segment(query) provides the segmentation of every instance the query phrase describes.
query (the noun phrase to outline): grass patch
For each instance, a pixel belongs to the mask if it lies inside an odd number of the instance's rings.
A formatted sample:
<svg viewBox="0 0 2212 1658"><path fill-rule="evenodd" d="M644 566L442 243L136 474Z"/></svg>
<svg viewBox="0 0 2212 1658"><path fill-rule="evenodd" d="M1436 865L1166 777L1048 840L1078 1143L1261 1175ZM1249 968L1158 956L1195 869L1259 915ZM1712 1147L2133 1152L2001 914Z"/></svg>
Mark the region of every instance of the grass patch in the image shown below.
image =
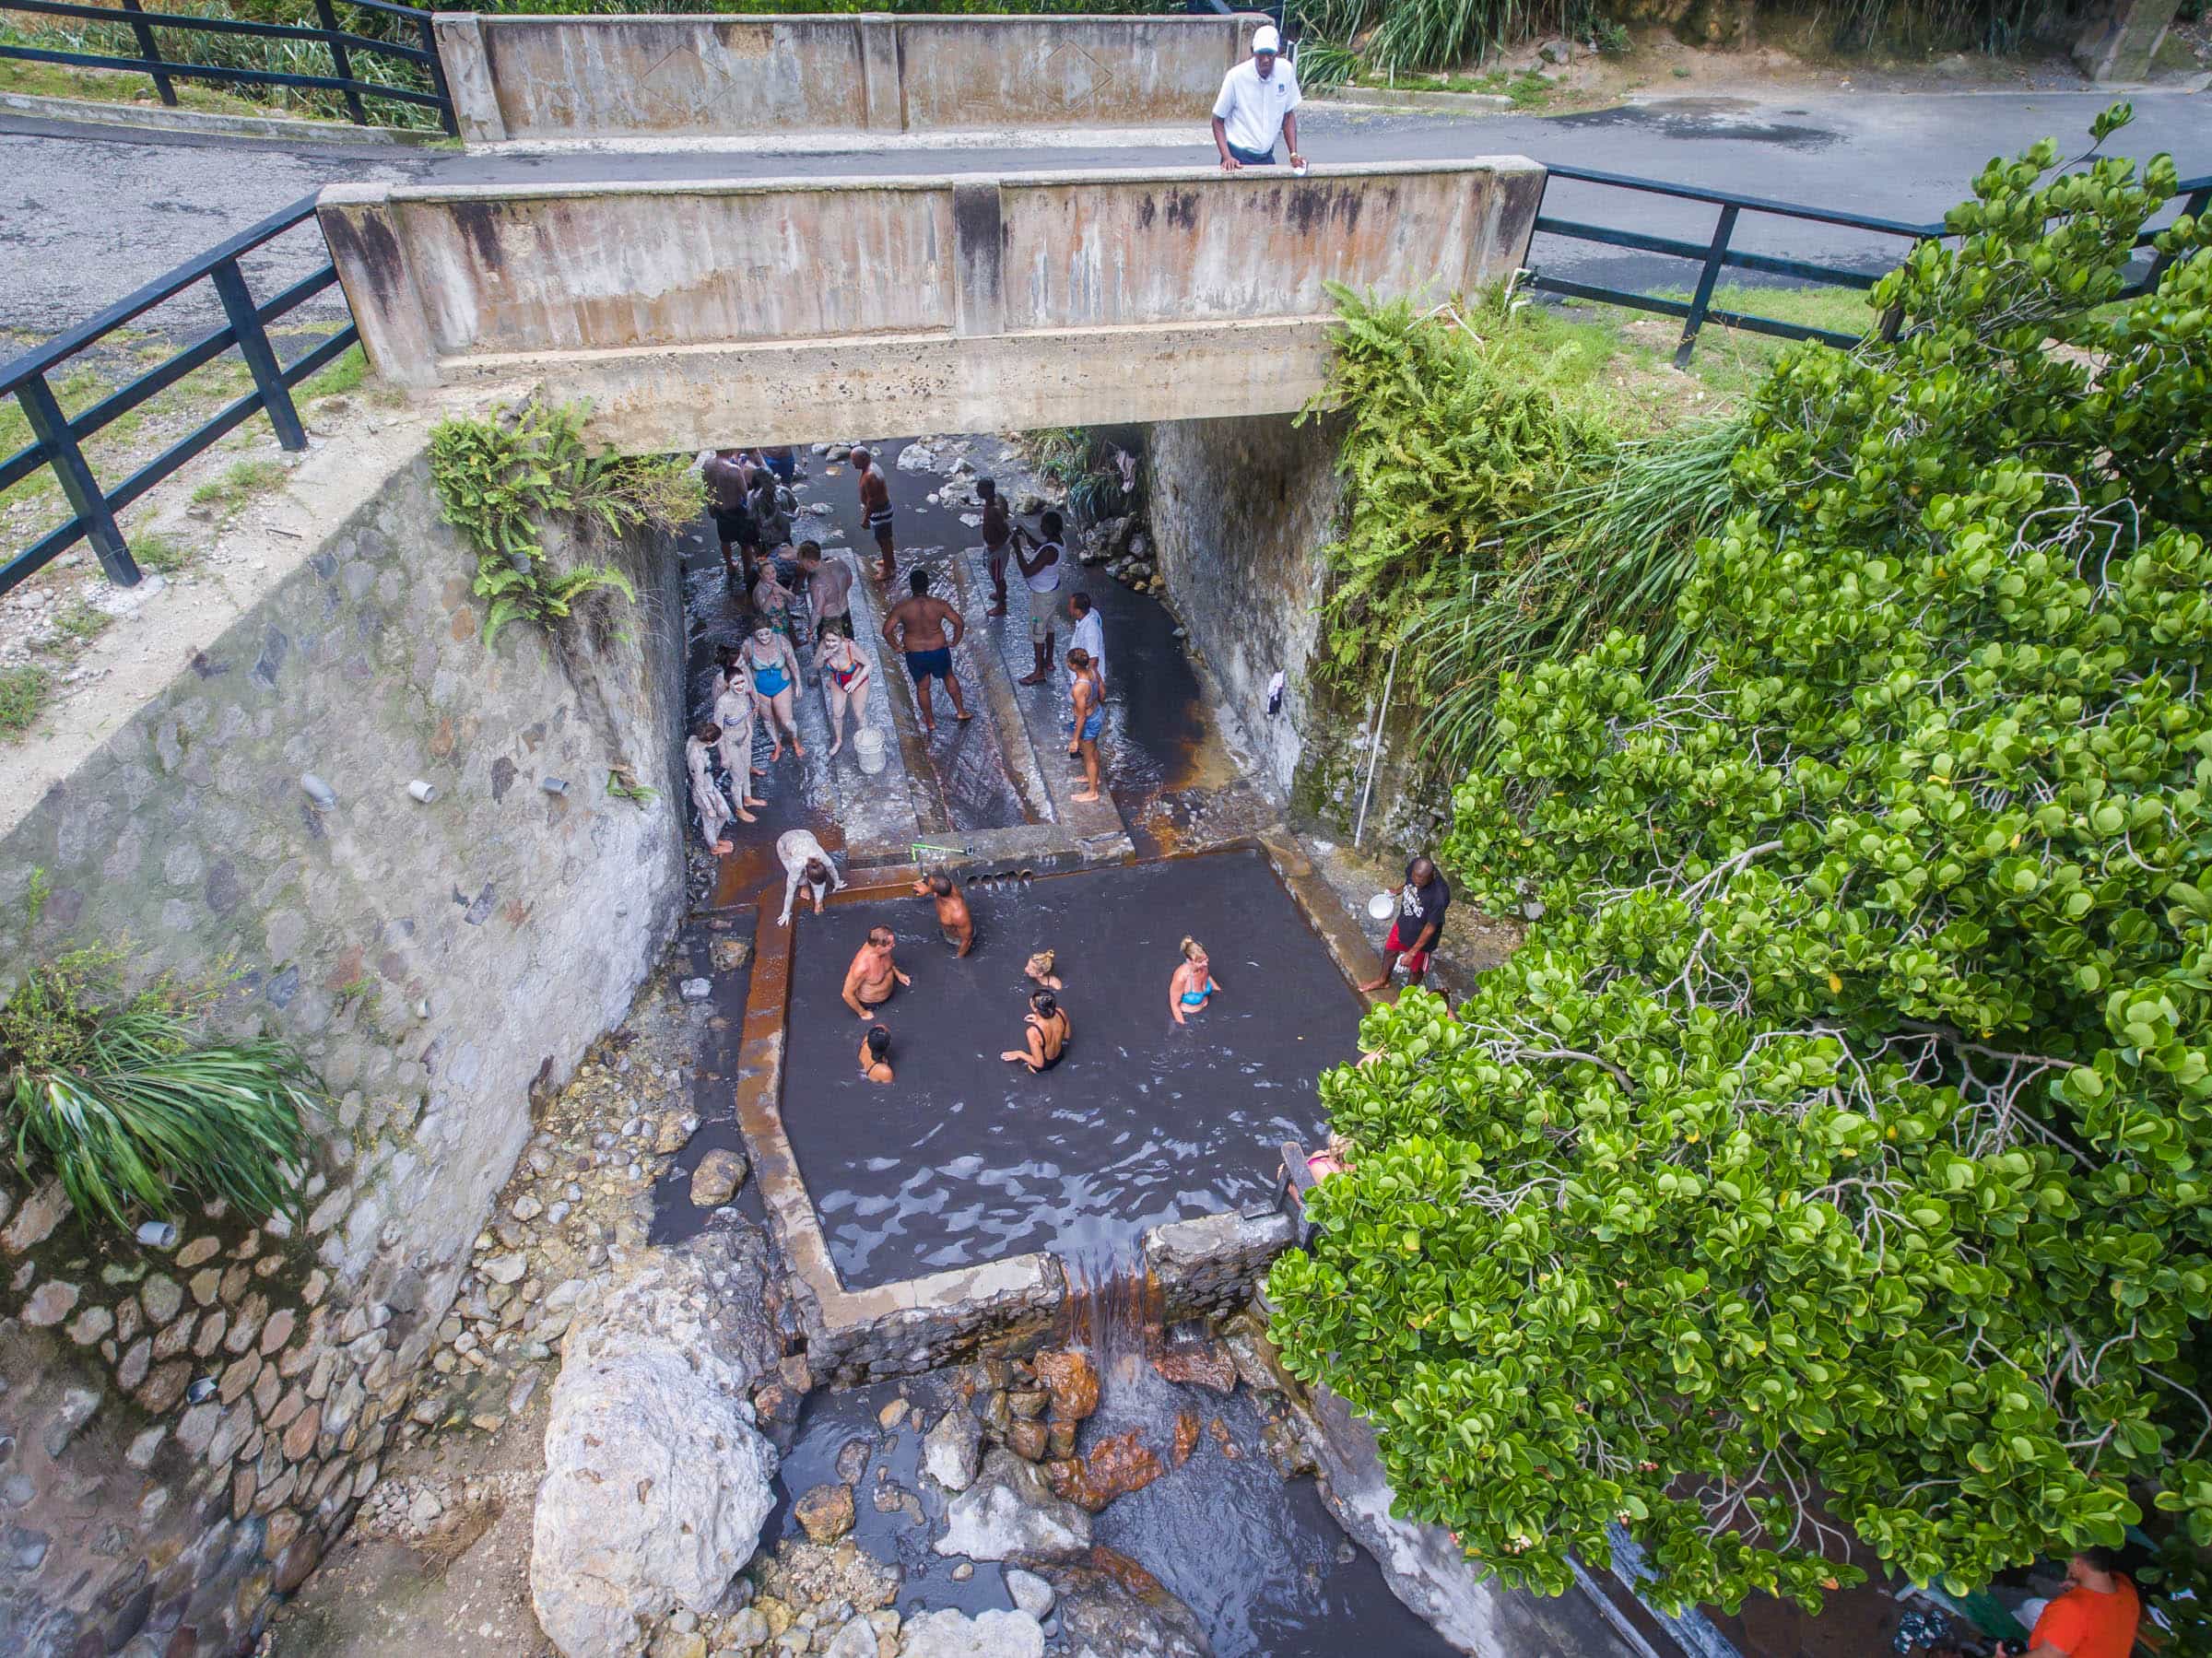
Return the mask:
<svg viewBox="0 0 2212 1658"><path fill-rule="evenodd" d="M135 560L143 570L166 576L181 571L196 560L196 550L177 537L161 532L147 532L130 537L130 550Z"/></svg>
<svg viewBox="0 0 2212 1658"><path fill-rule="evenodd" d="M34 664L0 670L0 734L13 739L29 731L44 707L53 687L49 671Z"/></svg>
<svg viewBox="0 0 2212 1658"><path fill-rule="evenodd" d="M162 107L149 76L132 72L99 70L12 59L0 60L0 92L153 108ZM262 115L275 112L248 100L180 78L171 81L181 109L208 113Z"/></svg>
<svg viewBox="0 0 2212 1658"><path fill-rule="evenodd" d="M359 389L368 377L368 366L361 347L357 344L298 387L295 395L299 401L312 401L329 396L350 394Z"/></svg>
<svg viewBox="0 0 2212 1658"><path fill-rule="evenodd" d="M1543 108L1561 90L1551 79L1533 69L1513 74L1500 68L1479 75L1392 76L1367 70L1355 76L1352 84L1371 90L1438 91L1509 97L1517 110L1531 111Z"/></svg>
<svg viewBox="0 0 2212 1658"><path fill-rule="evenodd" d="M287 470L276 462L262 459L236 462L218 477L202 484L194 490L192 500L196 504L214 504L229 512L247 501L283 484Z"/></svg>
<svg viewBox="0 0 2212 1658"><path fill-rule="evenodd" d="M80 646L88 643L112 626L115 617L81 597L76 597L63 606L53 624L63 641Z"/></svg>

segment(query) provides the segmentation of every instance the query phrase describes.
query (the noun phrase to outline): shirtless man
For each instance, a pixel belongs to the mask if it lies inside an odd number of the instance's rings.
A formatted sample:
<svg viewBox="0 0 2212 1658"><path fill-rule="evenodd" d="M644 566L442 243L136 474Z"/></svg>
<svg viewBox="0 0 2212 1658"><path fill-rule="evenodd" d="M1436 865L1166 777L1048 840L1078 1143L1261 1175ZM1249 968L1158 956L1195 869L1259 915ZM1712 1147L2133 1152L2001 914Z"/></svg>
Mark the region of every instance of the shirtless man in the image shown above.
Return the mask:
<svg viewBox="0 0 2212 1658"><path fill-rule="evenodd" d="M1040 1074L1058 1064L1071 1033L1069 1019L1050 991L1039 989L1030 996L1030 1011L1025 1020L1027 1049L1002 1052L1002 1060L1025 1064L1033 1074Z"/></svg>
<svg viewBox="0 0 2212 1658"><path fill-rule="evenodd" d="M930 595L927 570L916 568L910 576L912 596L896 606L883 623L882 634L887 642L901 650L915 687L920 713L926 733L935 734L930 678L942 679L951 695L959 723L971 720L953 668L952 651L966 631L964 618L949 603Z"/></svg>
<svg viewBox="0 0 2212 1658"><path fill-rule="evenodd" d="M838 632L849 639L854 635L850 610L850 596L853 577L852 567L841 559L825 561L819 543L808 539L798 543L795 555L799 570L806 581L818 639Z"/></svg>
<svg viewBox="0 0 2212 1658"><path fill-rule="evenodd" d="M893 959L894 935L888 928L877 926L871 929L865 943L856 953L844 981L841 999L865 1022L873 1022L876 1009L888 1000L896 984L912 987L912 978L897 968Z"/></svg>
<svg viewBox="0 0 2212 1658"><path fill-rule="evenodd" d="M972 916L964 896L948 876L939 872L916 879L913 890L917 896L934 898L939 924L944 940L953 947L956 958L965 957L972 949L975 930Z"/></svg>
<svg viewBox="0 0 2212 1658"><path fill-rule="evenodd" d="M888 482L879 467L875 466L869 450L855 446L849 458L856 470L860 505L878 546L880 556L879 579L888 586L895 573L893 515Z"/></svg>
<svg viewBox="0 0 2212 1658"><path fill-rule="evenodd" d="M989 573L993 588L993 600L985 615L1001 617L1007 613L1006 560L1013 535L1013 526L1004 500L998 495L994 480L985 477L979 480L975 488L982 503L981 530L986 550Z"/></svg>

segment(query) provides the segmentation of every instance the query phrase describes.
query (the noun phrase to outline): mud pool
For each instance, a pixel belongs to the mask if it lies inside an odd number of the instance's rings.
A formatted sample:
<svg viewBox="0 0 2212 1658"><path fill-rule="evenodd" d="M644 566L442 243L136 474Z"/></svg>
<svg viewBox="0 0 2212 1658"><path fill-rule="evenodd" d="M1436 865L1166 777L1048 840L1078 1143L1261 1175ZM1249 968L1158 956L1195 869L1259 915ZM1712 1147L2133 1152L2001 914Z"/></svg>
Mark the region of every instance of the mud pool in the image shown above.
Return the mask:
<svg viewBox="0 0 2212 1658"><path fill-rule="evenodd" d="M1267 1201L1284 1138L1314 1139L1320 1121L1315 1076L1351 1052L1361 1006L1260 853L1234 852L969 889L979 941L968 959L952 960L924 900L871 901L798 917L782 1102L784 1124L844 1283L854 1288L1044 1248L1067 1256L1110 1253L1152 1224ZM892 1035L893 1085L872 1085L859 1076L855 1050L865 1026L840 999L843 974L869 928L881 923L900 935L898 964L914 978L880 1012ZM999 1057L1018 1041L1029 985L1021 970L1031 951L1054 948L1074 1036L1061 1064L1040 1077ZM1207 945L1221 993L1184 1027L1172 1022L1166 990L1186 933Z"/></svg>
<svg viewBox="0 0 2212 1658"><path fill-rule="evenodd" d="M1284 1480L1262 1450L1262 1410L1244 1387L1230 1396L1168 1382L1131 1355L1108 1369L1100 1410L1082 1429L1082 1446L1135 1426L1164 1455L1178 1410L1222 1422L1222 1437L1206 1434L1187 1463L1139 1491L1119 1498L1093 1518L1093 1542L1133 1558L1193 1611L1218 1658L1446 1658L1456 1651L1393 1596L1372 1558L1345 1538L1311 1477ZM899 1565L903 1575L896 1605L902 1615L950 1606L971 1614L1012 1605L998 1564L976 1562L965 1581L952 1575L967 1563L934 1553L931 1541L944 1532L947 1493L919 1474L922 1436L911 1416L892 1429L880 1427L878 1412L902 1395L900 1384L815 1395L777 1478L778 1505L763 1535L764 1548L799 1532L791 1509L797 1495L826 1482L849 1480L856 1486L854 1540L870 1557ZM934 1376L902 1384L909 1397L929 1391Z"/></svg>

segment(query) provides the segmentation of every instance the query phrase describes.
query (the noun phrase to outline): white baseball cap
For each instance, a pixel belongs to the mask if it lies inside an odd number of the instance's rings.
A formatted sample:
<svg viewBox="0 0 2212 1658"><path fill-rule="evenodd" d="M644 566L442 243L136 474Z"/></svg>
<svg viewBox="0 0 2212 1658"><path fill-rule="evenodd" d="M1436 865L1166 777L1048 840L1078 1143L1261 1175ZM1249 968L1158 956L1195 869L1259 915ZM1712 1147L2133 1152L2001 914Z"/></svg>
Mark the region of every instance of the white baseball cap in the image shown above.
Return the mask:
<svg viewBox="0 0 2212 1658"><path fill-rule="evenodd" d="M1263 25L1254 33L1252 43L1253 53L1280 53L1280 36L1274 26Z"/></svg>

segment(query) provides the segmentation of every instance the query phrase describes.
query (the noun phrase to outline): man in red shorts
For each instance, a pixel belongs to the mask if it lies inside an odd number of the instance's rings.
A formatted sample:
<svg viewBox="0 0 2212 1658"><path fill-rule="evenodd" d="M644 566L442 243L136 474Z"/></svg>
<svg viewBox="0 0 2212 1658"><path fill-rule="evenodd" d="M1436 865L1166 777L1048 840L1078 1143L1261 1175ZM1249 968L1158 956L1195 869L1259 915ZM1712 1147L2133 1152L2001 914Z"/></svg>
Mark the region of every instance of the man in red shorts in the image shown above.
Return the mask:
<svg viewBox="0 0 2212 1658"><path fill-rule="evenodd" d="M1399 911L1383 947L1383 971L1374 980L1358 987L1365 994L1384 989L1396 967L1403 961L1409 985L1422 982L1437 943L1451 898L1450 888L1429 857L1417 855L1406 866L1406 883L1399 896Z"/></svg>

